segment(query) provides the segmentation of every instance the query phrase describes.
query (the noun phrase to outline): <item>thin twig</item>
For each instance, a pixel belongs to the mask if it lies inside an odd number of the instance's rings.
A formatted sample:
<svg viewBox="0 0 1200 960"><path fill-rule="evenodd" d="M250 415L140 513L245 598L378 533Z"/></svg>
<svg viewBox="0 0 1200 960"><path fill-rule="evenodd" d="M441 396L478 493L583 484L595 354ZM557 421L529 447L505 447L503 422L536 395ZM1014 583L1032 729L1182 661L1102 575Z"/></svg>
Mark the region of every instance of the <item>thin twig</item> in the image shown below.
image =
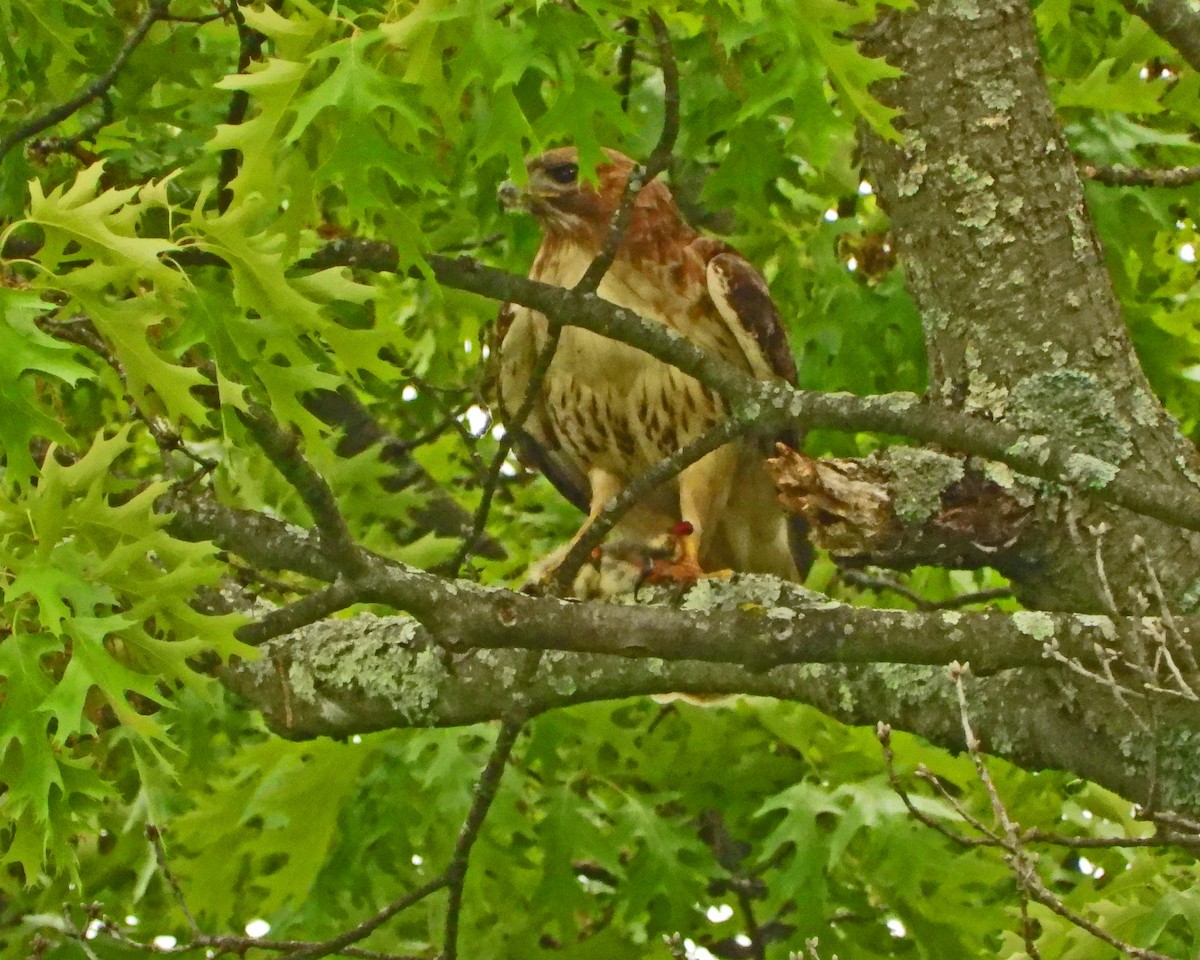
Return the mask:
<svg viewBox="0 0 1200 960"><path fill-rule="evenodd" d="M1012 588L994 588L962 594L939 601L932 601L899 581L890 577L847 568L838 570L838 576L844 581L856 586L877 591L888 591L899 594L909 600L920 610L950 610L976 603L984 603L994 600L1011 598L1013 594Z"/></svg>
<svg viewBox="0 0 1200 960"><path fill-rule="evenodd" d="M70 99L19 126L0 141L0 161L17 144L68 118L84 106L106 93L112 86L134 50L139 46L155 23L167 16L170 0L151 0L144 14L125 39L108 69L81 89Z"/></svg>
<svg viewBox="0 0 1200 960"><path fill-rule="evenodd" d="M438 960L457 960L457 942L464 887L471 851L494 800L509 757L526 720L524 712L516 712L505 717L489 758L476 784L471 808L459 832L452 858L444 874L449 890L443 949Z"/></svg>
<svg viewBox="0 0 1200 960"><path fill-rule="evenodd" d="M233 13L232 9L221 4L217 4L217 12L208 15L186 16L169 15L163 18L165 22L203 25L230 17ZM237 0L230 0L235 7Z"/></svg>
<svg viewBox="0 0 1200 960"><path fill-rule="evenodd" d="M385 441L382 445L382 449L385 453L394 455L407 454L438 439L448 430L453 428L458 421L458 417L450 416L426 432L410 440L402 440L395 438Z"/></svg>
<svg viewBox="0 0 1200 960"><path fill-rule="evenodd" d="M170 868L163 841L160 828L153 824L146 824L145 833L153 848L159 872L168 885L179 909L183 915L194 938L201 935L200 928L193 913L189 907L178 880Z"/></svg>
<svg viewBox="0 0 1200 960"><path fill-rule="evenodd" d="M457 576L462 565L474 552L484 533L491 507L500 478L503 465L507 459L518 436L539 398L542 385L555 355L562 331L561 324L551 324L548 329L548 336L532 368L521 404L500 441L483 486L481 499L474 516L471 530L454 556L439 571L451 577Z"/></svg>
<svg viewBox="0 0 1200 960"><path fill-rule="evenodd" d="M1018 824L1010 816L982 756L981 746L972 729L963 677L964 667L954 662L949 670L959 701L961 721L968 751L974 764L978 778L988 794L994 814L1004 833L1007 862L1021 891L1070 923L1136 960L1172 960L1168 956L1127 943L1066 906L1060 898L1047 889L1038 872L1036 857L1029 854L1023 844Z"/></svg>
<svg viewBox="0 0 1200 960"><path fill-rule="evenodd" d="M919 822L941 834L953 842L963 847L994 846L1000 844L1000 839L979 822L964 817L964 820L981 832L983 836L971 837L958 833L917 807L900 781L894 765L894 753L891 746L891 726L880 721L877 725L876 734L882 748L887 776L892 789L899 797L911 816ZM927 771L922 770L917 773L942 794L944 799L949 798L934 775L923 776Z"/></svg>
<svg viewBox="0 0 1200 960"><path fill-rule="evenodd" d="M48 317L39 319L38 328L56 339L82 347L93 353L110 367L124 386L128 386L124 367L93 322L85 316L78 315L69 320L59 321ZM177 432L151 413L144 411L131 393L126 390L124 399L135 417L144 424L157 446L165 466L169 466L169 453L180 452L200 469L184 480L189 483L201 476L212 473L217 468L217 462L192 451Z"/></svg>
<svg viewBox="0 0 1200 960"><path fill-rule="evenodd" d="M1190 646L1183 637L1176 623L1170 606L1167 602L1158 576L1147 549L1144 539L1139 536L1134 539L1134 548L1141 553L1144 568L1159 607L1160 615L1169 635L1174 637L1185 660L1185 664L1194 676L1200 674L1200 667ZM1179 681L1195 700L1195 694L1180 676Z"/></svg>
<svg viewBox="0 0 1200 960"><path fill-rule="evenodd" d="M1065 920L1135 960L1176 960L1168 955L1152 950L1141 948L1122 940L1111 934L1095 923L1068 908L1060 899L1047 889L1039 876L1035 873L1018 879L1027 884L1030 897L1040 903Z"/></svg>
<svg viewBox="0 0 1200 960"><path fill-rule="evenodd" d="M1026 952L1030 960L1041 960L1041 955L1036 945L1037 928L1034 920L1028 913L1029 894L1022 888L1019 894L1019 904L1021 916L1021 933Z"/></svg>
<svg viewBox="0 0 1200 960"><path fill-rule="evenodd" d="M621 98L621 108L623 112L628 112L629 98L632 87L632 71L639 29L639 21L633 17L627 17L621 21L619 27L627 34L627 38L620 48L617 64L618 81L616 90Z"/></svg>
<svg viewBox="0 0 1200 960"><path fill-rule="evenodd" d="M111 96L106 92L99 96L101 107L101 115L89 122L77 133L70 137L48 137L35 141L30 148L32 154L43 156L53 153L71 153L84 160L78 152L79 144L93 140L100 129L114 121L114 109Z"/></svg>
<svg viewBox="0 0 1200 960"><path fill-rule="evenodd" d="M1081 171L1085 177L1107 186L1133 186L1167 188L1178 188L1200 182L1200 165L1158 169L1132 168L1119 165L1107 166L1085 163L1081 167Z"/></svg>
<svg viewBox="0 0 1200 960"><path fill-rule="evenodd" d="M292 603L274 610L252 623L239 628L236 632L237 640L250 645L258 645L329 616L352 605L362 599L362 591L354 580L339 579L329 586Z"/></svg>
<svg viewBox="0 0 1200 960"><path fill-rule="evenodd" d="M448 401L442 394L450 394L460 392L438 387L414 374L408 374L408 381L439 410L448 428L458 433L478 481L482 487L488 482L490 470L477 449L479 437L472 433L463 422L464 410L460 405ZM472 400L479 404L481 400L470 391L463 390L468 394L462 401Z"/></svg>
<svg viewBox="0 0 1200 960"><path fill-rule="evenodd" d="M674 477L687 467L709 453L756 428L755 422L732 417L721 421L697 438L635 478L604 506L560 563L554 573L555 583L564 588L573 582L580 569L613 526L634 506L660 485Z"/></svg>
<svg viewBox="0 0 1200 960"><path fill-rule="evenodd" d="M608 233L603 246L574 288L575 292L584 294L595 293L614 260L631 217L638 193L669 165L679 129L679 82L677 66L666 25L657 13L650 11L648 18L654 32L663 74L664 88L664 120L659 139L644 167L639 166L630 171L622 196L610 222Z"/></svg>
<svg viewBox="0 0 1200 960"><path fill-rule="evenodd" d="M751 893L744 884L734 883L733 888L745 921L746 929L745 933L750 941L749 951L753 960L766 960L767 941L762 935L762 931L755 914Z"/></svg>
<svg viewBox="0 0 1200 960"><path fill-rule="evenodd" d="M229 10L237 30L239 38L238 73L245 73L251 63L260 57L266 36L248 26L240 9L238 0L232 0ZM218 212L224 213L234 198L230 185L237 175L241 160L241 152L234 147L222 151L218 176ZM244 122L250 104L250 93L245 89L234 90L225 121L227 126L237 126ZM278 3L271 3L271 7L278 7Z"/></svg>
<svg viewBox="0 0 1200 960"><path fill-rule="evenodd" d="M364 939L377 928L401 912L447 886L449 879L447 875L443 874L386 906L371 917L352 928L326 941L304 945L290 953L287 960L310 960L334 954L349 954L346 948Z"/></svg>
<svg viewBox="0 0 1200 960"><path fill-rule="evenodd" d="M1190 0L1119 0L1129 13L1143 19L1152 30L1175 49L1194 69L1200 70L1200 17Z"/></svg>
<svg viewBox="0 0 1200 960"><path fill-rule="evenodd" d="M283 429L266 408L252 403L246 412L239 412L240 419L267 457L280 473L297 492L308 509L320 534L322 545L341 564L348 576L358 572L363 562L339 508L334 493L326 481L305 459L293 434Z"/></svg>
<svg viewBox="0 0 1200 960"><path fill-rule="evenodd" d="M475 240L469 240L439 248L436 252L443 255L448 255L492 247L501 243L508 236L504 233L496 232Z"/></svg>

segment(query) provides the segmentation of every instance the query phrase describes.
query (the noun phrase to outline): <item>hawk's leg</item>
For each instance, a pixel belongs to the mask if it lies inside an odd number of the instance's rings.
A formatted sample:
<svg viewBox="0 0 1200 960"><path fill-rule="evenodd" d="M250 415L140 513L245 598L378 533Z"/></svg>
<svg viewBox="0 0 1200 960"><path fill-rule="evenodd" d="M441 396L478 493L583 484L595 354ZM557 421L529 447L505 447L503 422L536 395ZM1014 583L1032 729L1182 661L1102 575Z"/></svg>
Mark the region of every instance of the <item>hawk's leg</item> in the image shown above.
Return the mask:
<svg viewBox="0 0 1200 960"><path fill-rule="evenodd" d="M693 581L702 576L728 576L730 571L704 572L700 559L706 533L711 534L717 529L719 516L725 511L731 492L731 479L736 475L737 453L734 445L727 445L711 452L682 471L678 478L681 521L691 526L691 532L683 536L679 557L666 572L674 580Z"/></svg>
<svg viewBox="0 0 1200 960"><path fill-rule="evenodd" d="M588 516L568 542L534 565L528 576L526 587L536 585L544 586L552 580L557 570L567 556L602 512L605 505L623 489L624 482L618 475L599 468L594 468L586 472L590 487Z"/></svg>
<svg viewBox="0 0 1200 960"><path fill-rule="evenodd" d="M625 485L623 479L616 474L601 468L591 468L587 473L590 489L589 508L588 517L570 541L568 550L579 541L601 513L608 502L619 494Z"/></svg>

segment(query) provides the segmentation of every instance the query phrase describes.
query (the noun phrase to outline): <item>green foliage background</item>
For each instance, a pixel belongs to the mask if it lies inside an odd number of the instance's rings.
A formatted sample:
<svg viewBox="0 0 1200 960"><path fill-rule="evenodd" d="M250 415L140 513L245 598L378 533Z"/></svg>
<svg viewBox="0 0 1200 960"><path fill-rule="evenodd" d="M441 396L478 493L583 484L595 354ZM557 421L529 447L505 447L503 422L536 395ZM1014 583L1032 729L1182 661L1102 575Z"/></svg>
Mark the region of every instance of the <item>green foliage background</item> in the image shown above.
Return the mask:
<svg viewBox="0 0 1200 960"><path fill-rule="evenodd" d="M0 944L17 952L40 930L49 958L82 956L80 946L57 936L63 904L99 903L134 935L187 934L142 829L158 823L189 902L208 931L236 931L260 916L282 937L313 938L334 934L437 871L448 856L493 731L394 731L341 742L288 743L270 735L209 676L212 658L248 653L232 639L238 618L199 614L189 602L229 573L276 600L305 587L234 568L211 548L170 539L151 504L172 482L207 486L227 503L307 523L305 511L232 414L256 401L301 432L306 454L331 483L356 536L371 549L426 568L447 559L459 543L420 527L428 486L379 494L393 467L379 444L351 457L305 401L312 390L347 388L395 439L430 438L411 453L417 467L468 514L479 500L480 465L496 448L490 429L467 429L466 410L485 406L486 350L494 305L420 281L289 269L333 234L386 238L419 270L427 252L463 250L523 272L539 240L533 223L499 216L493 190L541 147L574 141L593 164L602 145L645 157L660 132L662 79L644 40L623 110L616 67L623 17L644 18L649 3L350 0L241 7L247 25L267 37L262 56L239 73L239 35L229 21L157 23L109 92L45 134L62 139L0 157L0 216L4 240L38 249L0 262L0 548L5 558L0 628ZM964 852L910 819L886 781L873 733L843 728L800 706L749 701L707 710L637 701L573 709L538 718L522 742L471 864L462 946L464 956L662 957L664 932L714 944L746 927L732 884L749 884L758 921L791 925L775 956L817 935L829 956L1023 956L1012 880L994 852ZM887 226L857 168L858 126L892 136L892 114L867 89L895 71L857 53L846 32L876 13L872 0L728 0L663 8L682 73L682 127L670 180L694 222L735 242L765 273L790 328L804 387L865 393L923 388L920 322L890 256L876 259ZM1118 3L1045 0L1035 8L1050 83L1074 147L1090 162L1159 166L1196 163L1199 78ZM1192 434L1200 414L1200 331L1195 269L1179 252L1195 240L1194 189L1138 191L1091 186L1088 197L1139 352L1159 393ZM105 71L144 7L134 0L0 0L0 136ZM1051 852L1043 864L1057 893L1119 936L1191 956L1200 935L1195 863L1179 854L1099 851L1085 873L1075 855ZM577 520L543 480L514 469L488 524L507 557L474 561L468 574L504 584L568 534ZM1138 829L1127 806L1093 786L997 766L1000 787L1020 821L1088 835ZM989 815L970 764L898 737L902 770L927 763L971 810ZM381 930L372 946L423 954L440 938L441 897ZM1045 957L1108 956L1093 940L1038 908ZM934 600L997 583L997 578L921 570L909 582ZM907 603L849 589L820 563L809 583L862 603ZM859 453L876 441L823 433L809 440L816 452ZM699 826L716 818L737 849L719 857ZM115 362L75 342L86 317ZM218 253L232 268L178 265L189 251ZM174 0L174 17L205 18L212 3ZM236 178L219 183L223 150L241 152ZM212 470L154 440L173 433ZM130 953L101 936L91 946L101 958ZM226 122L237 95L249 98L245 123ZM714 923L705 908L728 902L734 919ZM926 799L924 810L952 822L945 802Z"/></svg>

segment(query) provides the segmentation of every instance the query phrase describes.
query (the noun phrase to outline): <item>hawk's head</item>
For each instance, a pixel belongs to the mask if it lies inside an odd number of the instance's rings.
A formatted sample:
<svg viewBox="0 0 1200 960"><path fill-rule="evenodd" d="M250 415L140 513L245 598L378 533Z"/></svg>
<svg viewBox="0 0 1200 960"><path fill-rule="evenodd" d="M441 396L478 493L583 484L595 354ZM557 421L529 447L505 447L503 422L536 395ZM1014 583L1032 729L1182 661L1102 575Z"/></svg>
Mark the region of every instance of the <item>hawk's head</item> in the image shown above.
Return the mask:
<svg viewBox="0 0 1200 960"><path fill-rule="evenodd" d="M498 191L499 200L506 208L526 209L538 219L547 233L579 239L598 239L604 236L613 213L619 202L629 175L636 164L628 156L607 148L603 151L608 160L596 169L597 183L584 182L580 175L577 148L568 146L550 150L527 161L528 184L522 189L510 181L503 182Z"/></svg>

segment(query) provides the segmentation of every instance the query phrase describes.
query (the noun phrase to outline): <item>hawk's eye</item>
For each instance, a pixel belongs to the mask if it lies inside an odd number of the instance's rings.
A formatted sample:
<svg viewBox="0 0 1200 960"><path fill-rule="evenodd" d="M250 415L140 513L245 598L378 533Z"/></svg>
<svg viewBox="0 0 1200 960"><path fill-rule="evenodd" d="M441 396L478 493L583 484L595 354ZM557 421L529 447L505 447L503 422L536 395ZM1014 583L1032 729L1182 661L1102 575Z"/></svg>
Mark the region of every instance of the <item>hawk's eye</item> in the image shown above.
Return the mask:
<svg viewBox="0 0 1200 960"><path fill-rule="evenodd" d="M546 172L555 182L566 185L575 182L578 174L578 166L574 163L561 163L548 168Z"/></svg>

